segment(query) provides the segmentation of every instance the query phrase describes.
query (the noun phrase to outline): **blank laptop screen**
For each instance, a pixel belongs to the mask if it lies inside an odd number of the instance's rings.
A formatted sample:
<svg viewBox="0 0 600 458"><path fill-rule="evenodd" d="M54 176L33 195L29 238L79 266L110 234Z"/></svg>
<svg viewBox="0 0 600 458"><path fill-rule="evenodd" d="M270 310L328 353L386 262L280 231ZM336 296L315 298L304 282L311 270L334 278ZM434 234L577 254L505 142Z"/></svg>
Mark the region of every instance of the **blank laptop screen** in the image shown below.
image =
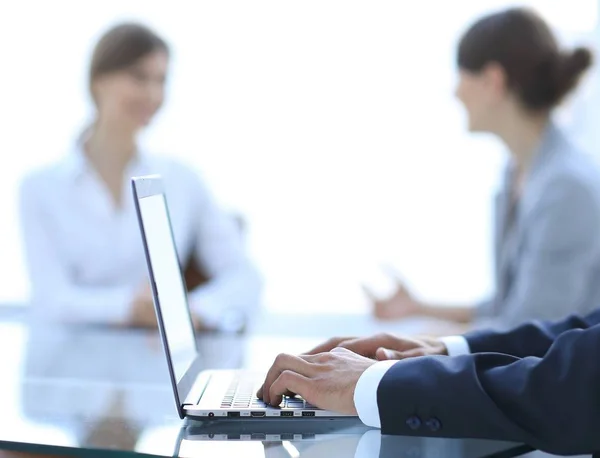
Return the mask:
<svg viewBox="0 0 600 458"><path fill-rule="evenodd" d="M158 297L158 303L163 317L165 333L176 379L179 382L196 357L196 348L194 334L190 319L186 293L178 260L176 248L172 234L166 201L164 195L160 194L139 199L141 217Z"/></svg>

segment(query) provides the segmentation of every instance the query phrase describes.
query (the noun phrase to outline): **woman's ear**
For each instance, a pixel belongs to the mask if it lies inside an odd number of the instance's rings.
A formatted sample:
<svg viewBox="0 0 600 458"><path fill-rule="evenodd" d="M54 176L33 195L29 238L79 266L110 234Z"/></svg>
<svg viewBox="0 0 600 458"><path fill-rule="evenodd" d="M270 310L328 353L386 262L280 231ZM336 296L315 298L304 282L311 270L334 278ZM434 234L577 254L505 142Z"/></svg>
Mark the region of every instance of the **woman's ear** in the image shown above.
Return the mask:
<svg viewBox="0 0 600 458"><path fill-rule="evenodd" d="M490 92L490 96L495 100L500 100L506 96L508 89L508 79L504 68L496 62L490 62L483 67L481 74L483 76L487 88Z"/></svg>

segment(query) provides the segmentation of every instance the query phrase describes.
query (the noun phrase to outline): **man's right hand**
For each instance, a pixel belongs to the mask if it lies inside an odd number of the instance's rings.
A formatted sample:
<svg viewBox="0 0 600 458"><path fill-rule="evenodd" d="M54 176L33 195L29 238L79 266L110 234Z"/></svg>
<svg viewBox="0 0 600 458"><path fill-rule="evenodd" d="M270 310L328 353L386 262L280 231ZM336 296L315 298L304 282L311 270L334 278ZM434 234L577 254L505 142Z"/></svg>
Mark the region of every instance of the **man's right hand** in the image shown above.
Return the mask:
<svg viewBox="0 0 600 458"><path fill-rule="evenodd" d="M385 333L363 338L343 337L333 338L314 348L306 354L316 354L330 351L334 348L338 347L345 348L365 357L380 360L397 360L420 356L441 355L448 355L447 349L443 343L437 338L424 336L416 337L399 337Z"/></svg>

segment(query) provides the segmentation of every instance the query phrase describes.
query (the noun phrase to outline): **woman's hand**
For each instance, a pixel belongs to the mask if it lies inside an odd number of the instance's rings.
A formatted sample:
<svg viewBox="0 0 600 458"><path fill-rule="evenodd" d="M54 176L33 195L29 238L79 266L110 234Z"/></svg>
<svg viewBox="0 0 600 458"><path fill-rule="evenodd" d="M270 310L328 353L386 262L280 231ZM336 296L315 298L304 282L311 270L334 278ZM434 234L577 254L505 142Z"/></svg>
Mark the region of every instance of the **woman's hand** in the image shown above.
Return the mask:
<svg viewBox="0 0 600 458"><path fill-rule="evenodd" d="M423 305L415 299L398 275L393 274L396 286L396 290L389 298L383 299L378 298L365 286L362 287L372 303L372 312L375 317L382 320L395 320L423 314Z"/></svg>
<svg viewBox="0 0 600 458"><path fill-rule="evenodd" d="M149 284L145 283L139 290L132 302L130 316L128 324L134 327L153 328L157 328L157 323L156 314L154 308L152 291Z"/></svg>

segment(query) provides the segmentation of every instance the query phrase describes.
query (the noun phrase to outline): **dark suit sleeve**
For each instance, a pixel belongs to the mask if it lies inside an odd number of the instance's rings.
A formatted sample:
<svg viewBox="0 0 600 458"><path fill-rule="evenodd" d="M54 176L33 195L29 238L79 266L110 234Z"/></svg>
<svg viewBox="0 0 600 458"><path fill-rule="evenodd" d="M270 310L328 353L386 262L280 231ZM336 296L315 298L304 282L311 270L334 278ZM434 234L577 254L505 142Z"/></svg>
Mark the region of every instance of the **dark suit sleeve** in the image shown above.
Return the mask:
<svg viewBox="0 0 600 458"><path fill-rule="evenodd" d="M486 330L467 333L465 337L472 353L478 353L489 352L502 353L522 358L528 356L543 357L558 336L567 331L575 329L586 329L600 323L600 308L584 317L572 315L560 321L552 322L535 321L526 323L509 331L501 332Z"/></svg>
<svg viewBox="0 0 600 458"><path fill-rule="evenodd" d="M542 358L536 357L519 358L511 355L496 353L482 353L453 357L437 356L401 360L389 369L380 382L377 393L382 433L459 438L481 438L521 442L541 450L557 454L582 454L600 451L600 325L585 330L575 329L562 333Z"/></svg>

